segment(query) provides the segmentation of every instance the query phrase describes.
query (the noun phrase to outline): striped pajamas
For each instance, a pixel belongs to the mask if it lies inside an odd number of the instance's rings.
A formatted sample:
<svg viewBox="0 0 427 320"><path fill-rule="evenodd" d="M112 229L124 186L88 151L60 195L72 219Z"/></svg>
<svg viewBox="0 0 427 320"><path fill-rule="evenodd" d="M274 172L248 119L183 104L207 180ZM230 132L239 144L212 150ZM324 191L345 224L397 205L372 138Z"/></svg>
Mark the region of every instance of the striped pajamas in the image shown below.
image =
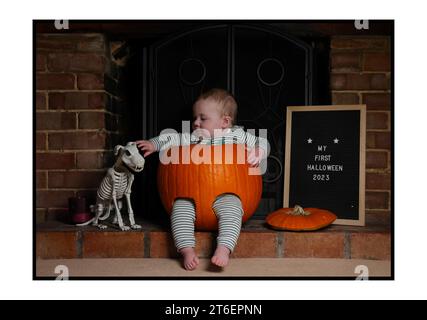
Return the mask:
<svg viewBox="0 0 427 320"><path fill-rule="evenodd" d="M162 132L160 136L149 139L155 147L156 151L163 151L173 146L196 144L208 145L237 144L245 144L251 148L259 146L267 151L269 147L266 139L256 136L244 131L242 127L234 126L220 136L200 139L193 133Z"/></svg>
<svg viewBox="0 0 427 320"><path fill-rule="evenodd" d="M218 219L218 231L217 244L226 246L232 253L237 242L240 232L242 221L243 211L241 202L239 198L232 194L222 194L216 198L212 206L213 209ZM188 247L195 247L194 223L196 218L194 202L189 199L176 199L174 203L171 218L172 232L176 247L179 250Z"/></svg>
<svg viewBox="0 0 427 320"><path fill-rule="evenodd" d="M259 145L267 150L268 145L266 140L246 132L240 127L235 126L221 136L199 140L193 134L185 133L181 134L177 133L171 133L163 134L150 140L154 145L157 151L162 151L166 150L172 146L195 144L217 145L238 143L247 145L252 148ZM218 231L217 244L226 246L232 252L237 242L241 228L243 212L242 204L239 198L232 194L222 194L217 197L212 205L213 210L218 219ZM194 202L190 199L176 199L174 202L171 217L171 224L173 237L178 250L189 247L195 247L195 239L194 228L196 216Z"/></svg>

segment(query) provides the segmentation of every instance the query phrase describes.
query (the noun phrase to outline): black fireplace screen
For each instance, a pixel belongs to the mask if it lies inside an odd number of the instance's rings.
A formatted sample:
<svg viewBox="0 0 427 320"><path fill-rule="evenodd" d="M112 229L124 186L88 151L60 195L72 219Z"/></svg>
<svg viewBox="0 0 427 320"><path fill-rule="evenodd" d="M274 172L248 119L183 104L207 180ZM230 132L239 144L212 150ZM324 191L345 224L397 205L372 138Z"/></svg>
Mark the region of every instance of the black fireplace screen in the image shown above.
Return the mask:
<svg viewBox="0 0 427 320"><path fill-rule="evenodd" d="M263 175L263 193L261 202L254 217L263 217L268 213L282 207L283 199L283 174L286 106L313 104L313 47L306 42L283 34L265 26L253 25L221 24L201 27L163 40L142 51L146 53L142 67L144 74L142 113L143 138L147 139L158 134L165 128L172 128L181 132L181 120L191 120L192 104L200 93L214 87L225 88L234 95L238 104L237 124L249 129L267 129L271 152L268 162L267 172ZM148 157L146 167L138 192L143 195L142 200L132 200L139 203L142 214L151 218L165 216L157 193L156 176L158 157Z"/></svg>

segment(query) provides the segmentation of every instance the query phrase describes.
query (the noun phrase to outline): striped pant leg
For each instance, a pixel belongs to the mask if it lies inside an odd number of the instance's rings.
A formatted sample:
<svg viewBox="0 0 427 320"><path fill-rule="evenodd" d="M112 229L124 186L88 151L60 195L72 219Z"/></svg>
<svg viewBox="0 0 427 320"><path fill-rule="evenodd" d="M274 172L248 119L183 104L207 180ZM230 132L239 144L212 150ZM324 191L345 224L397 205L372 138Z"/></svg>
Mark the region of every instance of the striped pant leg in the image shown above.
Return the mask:
<svg viewBox="0 0 427 320"><path fill-rule="evenodd" d="M224 194L217 197L212 207L218 219L219 230L218 232L217 243L225 246L231 251L233 251L238 239L240 233L242 222L243 210L242 205L240 199L236 196L232 194Z"/></svg>
<svg viewBox="0 0 427 320"><path fill-rule="evenodd" d="M184 248L191 247L195 247L195 235L194 231L195 221L195 208L194 204L191 200L187 199L176 199L173 205L171 217L171 224L172 232L174 240L177 250Z"/></svg>

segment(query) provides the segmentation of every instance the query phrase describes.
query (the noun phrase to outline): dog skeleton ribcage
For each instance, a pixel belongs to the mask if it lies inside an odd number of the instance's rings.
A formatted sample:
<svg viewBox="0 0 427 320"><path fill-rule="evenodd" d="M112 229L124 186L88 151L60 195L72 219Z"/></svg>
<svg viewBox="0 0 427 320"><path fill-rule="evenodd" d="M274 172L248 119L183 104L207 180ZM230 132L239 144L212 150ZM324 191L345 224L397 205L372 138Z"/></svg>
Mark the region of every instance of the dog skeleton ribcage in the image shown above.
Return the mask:
<svg viewBox="0 0 427 320"><path fill-rule="evenodd" d="M134 178L133 172L139 172L143 170L145 160L139 153L135 143L131 142L124 146L116 146L114 152L118 157L114 166L108 170L106 175L103 179L97 191L97 197L96 204L94 208L95 213L95 217L89 221L78 225L81 226L91 224L102 229L106 228L106 225L98 224L98 220L103 220L107 219L112 208L115 210L115 222L117 222L121 230L140 229L141 227L135 223L133 212L130 199L131 189ZM120 212L119 200L125 196L129 217L130 227L124 225ZM102 215L106 209L105 215Z"/></svg>

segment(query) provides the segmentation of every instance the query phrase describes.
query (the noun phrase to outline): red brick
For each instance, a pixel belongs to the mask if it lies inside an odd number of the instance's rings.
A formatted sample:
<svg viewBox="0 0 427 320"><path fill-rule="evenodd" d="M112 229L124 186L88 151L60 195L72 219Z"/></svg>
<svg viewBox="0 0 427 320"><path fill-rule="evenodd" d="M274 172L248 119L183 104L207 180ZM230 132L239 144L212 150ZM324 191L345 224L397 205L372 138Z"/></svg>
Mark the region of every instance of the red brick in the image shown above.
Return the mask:
<svg viewBox="0 0 427 320"><path fill-rule="evenodd" d="M36 150L46 150L47 142L47 134L45 133L41 133L37 132L36 135Z"/></svg>
<svg viewBox="0 0 427 320"><path fill-rule="evenodd" d="M48 208L46 215L46 221L58 221L69 224L73 224L68 208Z"/></svg>
<svg viewBox="0 0 427 320"><path fill-rule="evenodd" d="M105 172L101 172L97 171L93 172L89 171L74 171L58 172L50 171L48 178L48 184L49 188L97 188L105 175Z"/></svg>
<svg viewBox="0 0 427 320"><path fill-rule="evenodd" d="M389 193L387 192L382 192L368 191L370 192L366 192L366 209L389 209Z"/></svg>
<svg viewBox="0 0 427 320"><path fill-rule="evenodd" d="M81 38L77 44L77 50L79 51L96 52L100 52L100 53L104 52L105 48L105 40L103 36L104 35L85 35L85 38Z"/></svg>
<svg viewBox="0 0 427 320"><path fill-rule="evenodd" d="M345 93L335 92L333 93L332 94L332 103L335 105L346 105L359 104L359 95L356 93Z"/></svg>
<svg viewBox="0 0 427 320"><path fill-rule="evenodd" d="M334 71L339 72L349 72L360 71L360 53L356 52L333 52L331 55L331 67Z"/></svg>
<svg viewBox="0 0 427 320"><path fill-rule="evenodd" d="M46 189L47 187L47 173L44 171L40 171L36 172L36 188L39 189Z"/></svg>
<svg viewBox="0 0 427 320"><path fill-rule="evenodd" d="M43 110L47 109L47 103L46 94L44 93L36 93L36 109L39 110Z"/></svg>
<svg viewBox="0 0 427 320"><path fill-rule="evenodd" d="M346 83L346 75L344 74L331 74L330 83L330 85L331 89L336 90L341 90L345 89Z"/></svg>
<svg viewBox="0 0 427 320"><path fill-rule="evenodd" d="M36 38L36 50L44 50L55 51L57 50L62 51L67 50L71 51L76 49L77 42L76 42L75 38L63 35L42 35L38 34Z"/></svg>
<svg viewBox="0 0 427 320"><path fill-rule="evenodd" d="M366 189L388 190L390 190L391 186L391 178L390 174L376 173L367 173L366 176Z"/></svg>
<svg viewBox="0 0 427 320"><path fill-rule="evenodd" d="M367 132L366 135L366 148L370 149L374 149L375 147L375 137L374 132Z"/></svg>
<svg viewBox="0 0 427 320"><path fill-rule="evenodd" d="M75 78L73 74L61 73L48 73L44 74L37 74L36 79L36 86L37 90L57 90L74 89Z"/></svg>
<svg viewBox="0 0 427 320"><path fill-rule="evenodd" d="M80 112L78 117L79 121L79 129L97 129L106 128L105 117L105 113L103 112Z"/></svg>
<svg viewBox="0 0 427 320"><path fill-rule="evenodd" d="M68 208L68 198L73 197L74 193L73 191L59 190L36 190L36 208L47 208L51 207L62 208Z"/></svg>
<svg viewBox="0 0 427 320"><path fill-rule="evenodd" d="M131 232L113 231L104 232L96 231L85 231L83 237L83 258L144 258L144 233L136 231Z"/></svg>
<svg viewBox="0 0 427 320"><path fill-rule="evenodd" d="M46 55L41 53L37 53L36 58L36 70L39 71L46 71L46 64L47 58L46 60Z"/></svg>
<svg viewBox="0 0 427 320"><path fill-rule="evenodd" d="M50 53L48 56L48 63L47 61L48 70L52 72L57 71L55 72L71 71L70 65L72 60L73 60L73 54L69 53Z"/></svg>
<svg viewBox="0 0 427 320"><path fill-rule="evenodd" d="M333 37L331 41L331 48L334 49L376 49L374 50L383 49L387 49L388 42L388 38L377 38L371 37L373 38L351 37Z"/></svg>
<svg viewBox="0 0 427 320"><path fill-rule="evenodd" d="M273 232L242 232L239 237L237 244L233 253L232 254L233 257L238 258L255 257L272 258L277 257L277 233Z"/></svg>
<svg viewBox="0 0 427 320"><path fill-rule="evenodd" d="M331 88L334 90L384 90L389 88L389 80L385 74L359 74L354 73L350 74L331 74Z"/></svg>
<svg viewBox="0 0 427 320"><path fill-rule="evenodd" d="M104 168L108 166L113 163L113 157L111 152L76 152L76 167L79 169L97 169Z"/></svg>
<svg viewBox="0 0 427 320"><path fill-rule="evenodd" d="M373 90L386 90L390 89L390 76L385 74L373 74L371 75L370 88Z"/></svg>
<svg viewBox="0 0 427 320"><path fill-rule="evenodd" d="M284 257L289 258L344 258L344 233L307 232L303 233L293 232L284 232Z"/></svg>
<svg viewBox="0 0 427 320"><path fill-rule="evenodd" d="M386 233L353 233L351 236L351 259L362 259L385 260L391 260L391 243L390 234Z"/></svg>
<svg viewBox="0 0 427 320"><path fill-rule="evenodd" d="M102 55L89 53L78 53L74 54L66 53L52 53L48 55L48 70L56 72L60 71L83 72L95 72L100 73L105 71L105 59Z"/></svg>
<svg viewBox="0 0 427 320"><path fill-rule="evenodd" d="M390 53L388 52L371 52L369 53L365 53L364 56L363 70L366 71L383 71L387 72L391 70Z"/></svg>
<svg viewBox="0 0 427 320"><path fill-rule="evenodd" d="M387 209L375 210L366 210L366 216L367 224L368 226L372 225L383 226L390 226L391 222L391 211Z"/></svg>
<svg viewBox="0 0 427 320"><path fill-rule="evenodd" d="M345 74L344 76L343 74L344 80L340 80L339 87L333 87L333 89L338 90L363 90L370 89L371 75L369 74ZM337 75L332 73L331 77L332 81Z"/></svg>
<svg viewBox="0 0 427 320"><path fill-rule="evenodd" d="M100 132L71 132L69 133L53 133L49 134L49 149L54 150L63 150L86 149L104 149L106 146L106 133Z"/></svg>
<svg viewBox="0 0 427 320"><path fill-rule="evenodd" d="M37 112L36 117L36 130L55 130L72 129L76 129L76 113L70 112Z"/></svg>
<svg viewBox="0 0 427 320"><path fill-rule="evenodd" d="M91 90L104 89L104 75L102 74L78 74L77 79L77 88L83 90Z"/></svg>
<svg viewBox="0 0 427 320"><path fill-rule="evenodd" d="M108 102L108 98L105 93L97 92L98 93L78 92L69 92L65 93L49 93L49 109L55 110L60 109L70 110L71 109L99 109L106 108Z"/></svg>
<svg viewBox="0 0 427 320"><path fill-rule="evenodd" d="M372 149L389 149L390 151L391 145L391 136L390 132L367 132L366 141L366 147Z"/></svg>
<svg viewBox="0 0 427 320"><path fill-rule="evenodd" d="M179 257L179 254L176 249L172 236L171 232L157 231L152 231L149 233L150 241L150 257L153 258Z"/></svg>
<svg viewBox="0 0 427 320"><path fill-rule="evenodd" d="M78 247L77 243L78 237L78 233L73 231L63 232L44 232L38 231L36 237L36 257L40 259L65 259L78 258Z"/></svg>
<svg viewBox="0 0 427 320"><path fill-rule="evenodd" d="M363 93L362 96L362 103L367 105L368 110L390 110L391 104L391 97L389 93Z"/></svg>
<svg viewBox="0 0 427 320"><path fill-rule="evenodd" d="M74 153L36 153L36 169L40 170L47 169L70 169L75 167Z"/></svg>
<svg viewBox="0 0 427 320"><path fill-rule="evenodd" d="M381 152L383 151L376 152L372 151L368 151L366 154L366 168L371 169L384 169L388 168L388 157L387 152Z"/></svg>
<svg viewBox="0 0 427 320"><path fill-rule="evenodd" d="M150 258L162 258L173 257L175 258L180 256L174 244L171 232L159 231L151 231L149 235L150 239ZM214 248L214 242L212 238L212 234L208 232L196 232L196 246L195 250L200 258L205 258L209 257L213 254Z"/></svg>
<svg viewBox="0 0 427 320"><path fill-rule="evenodd" d="M103 108L108 109L109 99L108 95L105 93L93 93L89 95L88 100L88 107L92 109L96 109Z"/></svg>
<svg viewBox="0 0 427 320"><path fill-rule="evenodd" d="M369 111L368 113L367 111L367 116L366 125L368 130L371 129L388 129L389 127L389 113L387 112L373 112Z"/></svg>
<svg viewBox="0 0 427 320"><path fill-rule="evenodd" d="M37 34L36 39L36 49L42 51L67 51L71 52L78 51L85 51L96 52L94 51L104 52L105 48L105 40L103 34Z"/></svg>
<svg viewBox="0 0 427 320"><path fill-rule="evenodd" d="M75 92L69 92L65 93L49 93L49 109L55 110L60 109L86 109L88 106L88 97L89 93Z"/></svg>

